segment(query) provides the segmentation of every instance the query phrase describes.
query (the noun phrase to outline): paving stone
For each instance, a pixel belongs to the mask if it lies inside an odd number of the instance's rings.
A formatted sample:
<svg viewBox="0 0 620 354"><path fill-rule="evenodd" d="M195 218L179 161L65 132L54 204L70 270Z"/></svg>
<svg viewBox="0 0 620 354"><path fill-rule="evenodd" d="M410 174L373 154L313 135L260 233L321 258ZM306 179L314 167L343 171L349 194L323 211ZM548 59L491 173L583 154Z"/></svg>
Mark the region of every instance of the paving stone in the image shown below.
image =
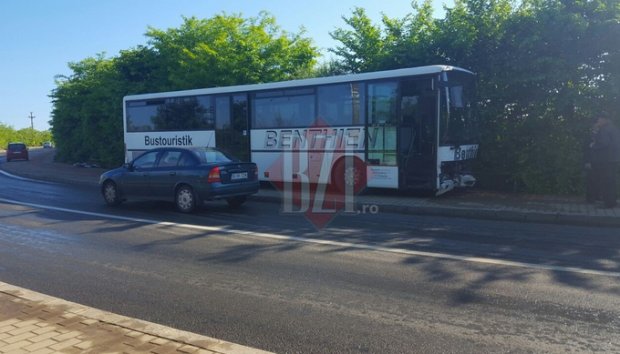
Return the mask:
<svg viewBox="0 0 620 354"><path fill-rule="evenodd" d="M22 348L28 351L34 351L59 343L51 339L48 339L41 341Z"/></svg>
<svg viewBox="0 0 620 354"><path fill-rule="evenodd" d="M78 336L82 334L81 332L76 331L72 331L62 334L61 334L55 337L54 339L58 341L62 341L70 339Z"/></svg>
<svg viewBox="0 0 620 354"><path fill-rule="evenodd" d="M35 336L37 335L31 332L25 332L27 333L22 333L18 335L13 335L10 337L3 340L4 341L10 344L12 344L18 342L27 340L27 339Z"/></svg>
<svg viewBox="0 0 620 354"><path fill-rule="evenodd" d="M2 327L7 326L14 324L13 323L19 322L19 320L15 319L7 319L9 320L0 321L0 328L4 328Z"/></svg>
<svg viewBox="0 0 620 354"><path fill-rule="evenodd" d="M17 327L11 325L7 325L3 327L0 327L0 333L4 333L12 331L17 329Z"/></svg>
<svg viewBox="0 0 620 354"><path fill-rule="evenodd" d="M29 345L32 344L32 343L24 339L25 340L18 340L13 342L9 342L5 341L8 345L4 345L0 350L4 353L10 353L14 354L17 350Z"/></svg>
<svg viewBox="0 0 620 354"><path fill-rule="evenodd" d="M57 352L48 348L44 348L40 349L29 354L52 354L52 353L56 354Z"/></svg>
<svg viewBox="0 0 620 354"><path fill-rule="evenodd" d="M77 344L83 341L74 338L72 339L68 339L61 342L57 344L50 346L51 349L58 351L60 351L66 348L72 347Z"/></svg>
<svg viewBox="0 0 620 354"><path fill-rule="evenodd" d="M50 332L54 331L56 334L60 334L60 333L55 331L55 327L48 324L46 327L40 327L40 328L33 331L33 333L40 335Z"/></svg>
<svg viewBox="0 0 620 354"><path fill-rule="evenodd" d="M27 339L30 341L35 343L43 341L47 339L52 338L56 339L56 337L59 333L54 331L43 334Z"/></svg>
<svg viewBox="0 0 620 354"><path fill-rule="evenodd" d="M10 334L14 336L18 336L24 333L31 332L35 331L35 330L39 329L39 327L34 325L28 325L28 326L17 328L8 332Z"/></svg>

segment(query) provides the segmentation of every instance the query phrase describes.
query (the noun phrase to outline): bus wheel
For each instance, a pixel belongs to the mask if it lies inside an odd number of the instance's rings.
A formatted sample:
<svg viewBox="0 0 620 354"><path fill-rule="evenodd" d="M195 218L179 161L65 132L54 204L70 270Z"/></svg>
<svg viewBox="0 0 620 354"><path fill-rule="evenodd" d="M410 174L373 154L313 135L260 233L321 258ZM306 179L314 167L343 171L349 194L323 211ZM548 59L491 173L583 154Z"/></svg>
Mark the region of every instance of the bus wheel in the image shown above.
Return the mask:
<svg viewBox="0 0 620 354"><path fill-rule="evenodd" d="M331 180L337 191L341 193L344 193L352 187L353 192L356 194L362 191L366 186L367 181L366 166L364 162L357 158L353 158L352 165L347 166L346 158L341 158L332 170Z"/></svg>

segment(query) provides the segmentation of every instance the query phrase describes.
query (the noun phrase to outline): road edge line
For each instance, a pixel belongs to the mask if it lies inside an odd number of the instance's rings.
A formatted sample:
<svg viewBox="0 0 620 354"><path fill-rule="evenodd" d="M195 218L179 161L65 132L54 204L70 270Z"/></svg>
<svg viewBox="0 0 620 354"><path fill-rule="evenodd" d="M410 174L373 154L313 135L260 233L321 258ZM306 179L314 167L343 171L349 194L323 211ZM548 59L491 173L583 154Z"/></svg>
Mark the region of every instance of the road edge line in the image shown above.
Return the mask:
<svg viewBox="0 0 620 354"><path fill-rule="evenodd" d="M445 253L412 250L397 248L392 248L367 244L357 244L338 241L317 239L243 230L224 228L220 227L161 221L150 219L136 218L70 209L25 202L16 201L0 197L0 202L36 208L98 217L161 226L173 226L188 229L216 232L284 241L292 241L310 244L321 245L398 254L409 256L416 256L473 263L548 271L555 271L620 278L620 272L600 270L566 266L540 264L472 256L462 256Z"/></svg>

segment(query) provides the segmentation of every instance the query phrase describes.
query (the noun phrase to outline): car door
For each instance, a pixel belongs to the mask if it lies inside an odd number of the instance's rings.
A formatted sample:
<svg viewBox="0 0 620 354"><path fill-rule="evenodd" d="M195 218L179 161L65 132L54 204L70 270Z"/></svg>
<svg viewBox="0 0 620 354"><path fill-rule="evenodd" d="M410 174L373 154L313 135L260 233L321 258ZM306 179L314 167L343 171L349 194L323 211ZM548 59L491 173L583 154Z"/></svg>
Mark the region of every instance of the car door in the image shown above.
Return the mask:
<svg viewBox="0 0 620 354"><path fill-rule="evenodd" d="M152 196L151 192L150 181L151 175L155 169L157 161L160 151L149 151L135 159L129 166L128 170L122 179L123 192L128 196L144 198L149 198Z"/></svg>
<svg viewBox="0 0 620 354"><path fill-rule="evenodd" d="M153 197L164 199L170 199L174 197L174 189L178 179L177 170L180 159L183 152L182 150L164 150L158 158L157 166L150 173L150 184Z"/></svg>

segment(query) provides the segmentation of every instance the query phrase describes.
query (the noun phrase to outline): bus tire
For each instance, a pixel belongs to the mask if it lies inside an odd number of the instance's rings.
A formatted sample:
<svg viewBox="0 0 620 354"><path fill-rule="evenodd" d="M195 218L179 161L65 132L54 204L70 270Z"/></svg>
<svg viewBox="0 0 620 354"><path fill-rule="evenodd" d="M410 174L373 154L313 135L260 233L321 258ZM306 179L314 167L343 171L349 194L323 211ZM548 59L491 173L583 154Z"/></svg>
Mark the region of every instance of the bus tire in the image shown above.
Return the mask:
<svg viewBox="0 0 620 354"><path fill-rule="evenodd" d="M363 161L356 157L353 157L353 164L347 168L346 157L343 157L337 161L333 168L332 167L331 182L337 192L344 193L347 191L347 187L353 186L353 190L355 194L361 192L366 186L367 180L366 165Z"/></svg>

